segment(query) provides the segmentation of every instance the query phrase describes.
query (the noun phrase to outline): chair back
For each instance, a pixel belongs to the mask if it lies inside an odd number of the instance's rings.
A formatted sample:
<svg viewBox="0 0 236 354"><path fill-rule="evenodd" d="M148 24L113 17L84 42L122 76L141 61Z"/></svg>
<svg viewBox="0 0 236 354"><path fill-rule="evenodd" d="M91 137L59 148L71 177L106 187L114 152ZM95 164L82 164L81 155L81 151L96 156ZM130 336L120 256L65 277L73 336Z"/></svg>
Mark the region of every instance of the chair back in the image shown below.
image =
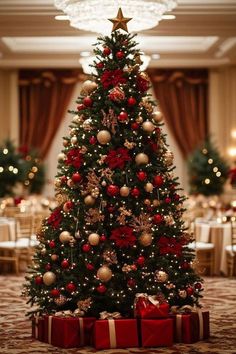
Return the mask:
<svg viewBox="0 0 236 354"><path fill-rule="evenodd" d="M232 250L234 253L235 247L233 246L236 246L236 218L234 217L232 217L231 220L231 240Z"/></svg>
<svg viewBox="0 0 236 354"><path fill-rule="evenodd" d="M8 217L16 217L14 216L20 213L20 209L19 207L11 206L7 206L3 211L3 216Z"/></svg>
<svg viewBox="0 0 236 354"><path fill-rule="evenodd" d="M29 240L29 247L31 243L31 237L33 234L33 215L29 214L16 214L15 217L15 222L16 230L15 228L16 241L23 238Z"/></svg>

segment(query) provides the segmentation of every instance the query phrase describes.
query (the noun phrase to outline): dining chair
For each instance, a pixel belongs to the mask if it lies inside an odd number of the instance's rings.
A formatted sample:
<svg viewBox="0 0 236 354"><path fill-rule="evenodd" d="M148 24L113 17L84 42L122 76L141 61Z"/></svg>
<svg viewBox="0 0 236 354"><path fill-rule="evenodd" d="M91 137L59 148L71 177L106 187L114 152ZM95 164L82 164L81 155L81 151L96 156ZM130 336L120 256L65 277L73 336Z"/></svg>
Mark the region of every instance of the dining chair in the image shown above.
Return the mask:
<svg viewBox="0 0 236 354"><path fill-rule="evenodd" d="M231 223L231 244L226 246L225 248L227 256L227 275L231 277L235 274L236 270L236 217L232 217L230 221Z"/></svg>
<svg viewBox="0 0 236 354"><path fill-rule="evenodd" d="M38 243L36 237L33 233L33 216L28 214L29 215L23 214L16 214L14 220L15 218L15 239L12 241L6 241L0 242L0 262L4 264L12 264L14 270L16 274L19 274L20 264L21 262L25 262L27 266L31 264L32 260L32 256L34 252L34 248Z"/></svg>

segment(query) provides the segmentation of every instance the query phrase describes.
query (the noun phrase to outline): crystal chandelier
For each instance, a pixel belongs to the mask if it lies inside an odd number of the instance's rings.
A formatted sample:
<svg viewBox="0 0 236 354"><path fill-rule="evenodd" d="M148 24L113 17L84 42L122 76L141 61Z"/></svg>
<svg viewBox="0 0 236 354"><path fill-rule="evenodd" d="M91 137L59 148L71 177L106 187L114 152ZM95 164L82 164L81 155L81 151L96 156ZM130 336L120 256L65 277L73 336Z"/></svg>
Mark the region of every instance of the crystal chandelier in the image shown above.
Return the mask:
<svg viewBox="0 0 236 354"><path fill-rule="evenodd" d="M80 29L104 34L111 32L111 24L107 19L115 16L121 6L124 16L133 19L129 23L129 32L137 32L143 30L152 28L156 26L162 18L165 13L174 9L177 5L177 0L101 0L54 0L56 7L64 12L69 18L71 26Z"/></svg>

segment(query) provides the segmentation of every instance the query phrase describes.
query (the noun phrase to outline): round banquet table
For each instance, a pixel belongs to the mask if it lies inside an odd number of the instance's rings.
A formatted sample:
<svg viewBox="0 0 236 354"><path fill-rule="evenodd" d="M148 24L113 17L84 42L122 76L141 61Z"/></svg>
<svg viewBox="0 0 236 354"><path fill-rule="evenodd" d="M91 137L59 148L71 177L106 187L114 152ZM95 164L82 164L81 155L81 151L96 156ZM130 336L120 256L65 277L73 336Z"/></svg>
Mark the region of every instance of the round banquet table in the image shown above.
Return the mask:
<svg viewBox="0 0 236 354"><path fill-rule="evenodd" d="M230 223L222 223L215 221L204 221L198 218L195 222L196 237L196 241L205 242L210 242L214 244L215 248L214 275L218 275L222 274L227 275L227 255L225 249L226 246L231 245L231 232L232 232Z"/></svg>

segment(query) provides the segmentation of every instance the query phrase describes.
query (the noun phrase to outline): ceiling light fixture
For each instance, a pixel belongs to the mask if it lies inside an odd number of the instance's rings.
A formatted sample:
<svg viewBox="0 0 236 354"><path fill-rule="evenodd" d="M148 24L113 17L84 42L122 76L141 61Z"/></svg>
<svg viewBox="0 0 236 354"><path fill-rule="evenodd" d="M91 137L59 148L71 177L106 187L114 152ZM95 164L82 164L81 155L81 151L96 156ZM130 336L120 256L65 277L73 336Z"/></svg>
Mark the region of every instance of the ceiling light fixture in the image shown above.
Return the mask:
<svg viewBox="0 0 236 354"><path fill-rule="evenodd" d="M101 33L107 33L111 31L112 24L107 21L108 18L113 18L116 14L119 8L121 7L125 17L132 18L129 24L129 32L135 32L156 27L165 13L174 9L177 5L177 0L135 0L131 1L123 0L54 0L55 6L66 14L69 18L71 26L79 29Z"/></svg>

